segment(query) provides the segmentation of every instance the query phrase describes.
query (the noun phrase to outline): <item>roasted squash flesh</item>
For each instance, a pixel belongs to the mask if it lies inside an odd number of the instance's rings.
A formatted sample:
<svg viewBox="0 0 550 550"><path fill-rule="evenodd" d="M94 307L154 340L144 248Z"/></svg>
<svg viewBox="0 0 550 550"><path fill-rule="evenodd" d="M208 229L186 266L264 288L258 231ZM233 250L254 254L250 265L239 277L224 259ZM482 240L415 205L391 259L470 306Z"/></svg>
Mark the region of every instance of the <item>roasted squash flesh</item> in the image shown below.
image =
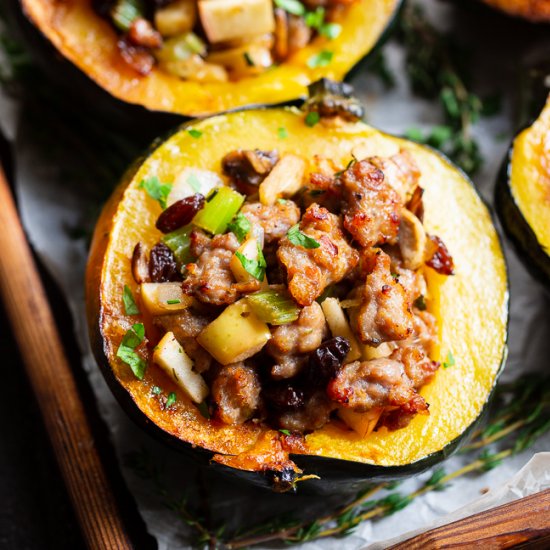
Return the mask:
<svg viewBox="0 0 550 550"><path fill-rule="evenodd" d="M106 206L97 227L92 247L87 278L87 298L93 343L98 359L130 396L139 410L151 421L174 438L213 452L215 461L242 470L279 470L290 467L298 471L291 454L312 455L381 466L399 466L413 463L443 450L463 434L479 416L492 391L505 354L508 299L506 269L498 238L487 209L462 173L434 151L399 138L387 135L362 123L346 123L338 127L319 124L309 128L304 122L304 115L295 109L266 109L232 113L193 123L191 127L201 132L199 139L190 135L188 126L178 131L156 149L128 176ZM198 167L220 173L220 159L229 151L236 149L277 149L281 155L298 151L305 158L321 155L345 166L350 158L350 152L359 147L369 155L389 156L404 148L412 153L422 172L420 184L424 189L425 225L428 232L441 236L453 254L456 274L446 278L434 272L428 274L427 307L438 319L440 348L433 351L434 358L444 363L449 355L454 358L454 365L439 370L434 380L420 391L430 405L430 415L419 415L405 428L390 433L385 427L364 437L333 422L305 437L305 441L294 446L279 432L252 423L230 426L208 420L159 368L148 368L143 381L136 379L128 367L116 359L116 351L125 333L137 318L125 314L120 297L125 284L135 291L137 286L132 277L130 260L136 241L150 247L159 239L154 226L161 209L155 202L144 200L139 181L155 175L162 181L173 181L186 167ZM156 385L178 393L178 401L167 411L156 400L151 398L151 388ZM280 128L286 128L282 139Z"/></svg>
<svg viewBox="0 0 550 550"><path fill-rule="evenodd" d="M523 17L532 21L550 21L550 3L546 0L482 0L487 4L515 16Z"/></svg>
<svg viewBox="0 0 550 550"><path fill-rule="evenodd" d="M74 0L68 3L45 0L20 0L24 11L41 33L70 61L113 96L126 102L141 105L152 111L161 111L190 116L210 114L253 104L261 105L282 103L305 96L307 85L323 76L341 80L377 43L399 6L400 0L359 0L350 5L341 23L342 29L338 37L331 40L320 36L280 65L260 75L247 77L236 81L201 83L183 80L156 68L146 77L141 77L124 62L117 51L117 36L109 24L94 13L89 0ZM330 63L325 66L310 67L308 60L325 49L332 52Z"/></svg>

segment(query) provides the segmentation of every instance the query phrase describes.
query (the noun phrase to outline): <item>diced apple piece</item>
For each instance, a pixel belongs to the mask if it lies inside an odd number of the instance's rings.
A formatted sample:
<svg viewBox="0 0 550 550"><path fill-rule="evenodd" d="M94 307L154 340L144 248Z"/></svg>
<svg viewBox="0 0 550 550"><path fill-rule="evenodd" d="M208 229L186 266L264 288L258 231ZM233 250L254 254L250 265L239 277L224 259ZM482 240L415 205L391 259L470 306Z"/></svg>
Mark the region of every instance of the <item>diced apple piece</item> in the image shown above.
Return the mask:
<svg viewBox="0 0 550 550"><path fill-rule="evenodd" d="M240 259L234 254L230 263L230 268L237 282L247 282L254 278L243 266ZM254 237L250 237L241 244L237 251L246 258L252 260L258 260L258 240ZM264 279L260 283L260 289L267 289L268 285L267 278L264 273Z"/></svg>
<svg viewBox="0 0 550 550"><path fill-rule="evenodd" d="M376 408L364 413L358 413L350 409L340 408L338 411L338 416L353 430L362 437L366 437L374 430L382 412L382 408Z"/></svg>
<svg viewBox="0 0 550 550"><path fill-rule="evenodd" d="M376 347L362 344L362 360L368 360L380 358L387 357L391 354L393 350L387 342L382 343Z"/></svg>
<svg viewBox="0 0 550 550"><path fill-rule="evenodd" d="M415 270L423 265L426 248L427 239L425 230L421 221L412 213L406 209L402 209L399 230L399 245L405 268Z"/></svg>
<svg viewBox="0 0 550 550"><path fill-rule="evenodd" d="M176 0L165 6L160 8L155 11L155 27L163 37L168 37L189 32L193 29L196 21L197 13L196 4L195 0Z"/></svg>
<svg viewBox="0 0 550 550"><path fill-rule="evenodd" d="M201 403L209 393L208 387L201 375L193 371L193 362L176 339L172 332L167 332L156 347L153 356L154 363L158 364L191 399L194 403Z"/></svg>
<svg viewBox="0 0 550 550"><path fill-rule="evenodd" d="M189 307L194 302L194 298L183 294L181 283L176 282L172 283L142 283L140 287L140 292L142 303L151 315L161 315L168 314L183 310Z"/></svg>
<svg viewBox="0 0 550 550"><path fill-rule="evenodd" d="M269 48L252 44L240 47L212 52L206 59L208 62L224 66L231 74L232 78L240 78L261 73L273 65L273 59Z"/></svg>
<svg viewBox="0 0 550 550"><path fill-rule="evenodd" d="M345 361L347 363L354 361L360 358L362 354L360 345L352 331L344 312L337 298L326 298L321 304L321 306L331 333L333 337L340 336L346 338L351 346Z"/></svg>
<svg viewBox="0 0 550 550"><path fill-rule="evenodd" d="M243 299L227 307L217 318L204 328L197 338L198 343L203 347L219 362L224 365L244 360L259 352L271 337L268 325L260 320L252 311L246 300Z"/></svg>
<svg viewBox="0 0 550 550"><path fill-rule="evenodd" d="M306 163L304 159L295 155L287 154L279 160L268 175L259 186L259 194L260 202L265 205L273 205L278 198L290 197L296 193L302 186L304 176L306 167Z"/></svg>
<svg viewBox="0 0 550 550"><path fill-rule="evenodd" d="M216 43L244 37L273 32L275 25L274 21L273 8L271 0L200 0L198 4L200 17L204 29L210 43Z"/></svg>
<svg viewBox="0 0 550 550"><path fill-rule="evenodd" d="M216 172L194 168L185 168L176 176L170 192L167 198L167 207L180 200L193 195L199 193L206 197L212 190L225 184Z"/></svg>

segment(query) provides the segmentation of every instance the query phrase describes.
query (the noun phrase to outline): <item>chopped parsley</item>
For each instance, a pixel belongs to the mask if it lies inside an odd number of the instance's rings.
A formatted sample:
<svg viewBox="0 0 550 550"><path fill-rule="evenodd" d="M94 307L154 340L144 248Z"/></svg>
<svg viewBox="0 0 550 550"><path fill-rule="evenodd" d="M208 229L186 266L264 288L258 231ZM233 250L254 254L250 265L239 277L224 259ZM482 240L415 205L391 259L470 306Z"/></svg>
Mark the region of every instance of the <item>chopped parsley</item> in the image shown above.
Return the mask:
<svg viewBox="0 0 550 550"><path fill-rule="evenodd" d="M314 249L320 247L320 243L315 239L301 232L299 228L299 223L288 229L287 236L290 242L298 246L308 249Z"/></svg>
<svg viewBox="0 0 550 550"><path fill-rule="evenodd" d="M202 135L202 131L192 128L191 128L187 130L187 131L190 136L196 139L200 138Z"/></svg>
<svg viewBox="0 0 550 550"><path fill-rule="evenodd" d="M172 184L168 183L161 183L157 176L154 176L149 178L143 179L140 183L138 187L145 190L150 197L159 202L160 206L164 209L166 208L166 204L167 198L172 188Z"/></svg>
<svg viewBox="0 0 550 550"><path fill-rule="evenodd" d="M315 11L311 11L306 13L304 19L307 26L316 29L320 29L324 22L325 14L325 10L322 6L318 6Z"/></svg>
<svg viewBox="0 0 550 550"><path fill-rule="evenodd" d="M284 127L279 127L277 131L279 139L286 139L288 136L288 132L286 128Z"/></svg>
<svg viewBox="0 0 550 550"><path fill-rule="evenodd" d="M212 418L211 417L208 406L205 400L200 403L196 405L199 411L204 418L208 419Z"/></svg>
<svg viewBox="0 0 550 550"><path fill-rule="evenodd" d="M306 13L306 9L304 5L300 1L296 0L274 0L275 5L280 8L293 15L300 16L304 15Z"/></svg>
<svg viewBox="0 0 550 550"><path fill-rule="evenodd" d="M341 25L334 23L324 23L319 29L319 33L324 36L330 40L337 38L340 34L342 29Z"/></svg>
<svg viewBox="0 0 550 550"><path fill-rule="evenodd" d="M175 392L171 392L168 396L166 401L165 408L169 408L170 407L176 402L177 398L177 396Z"/></svg>
<svg viewBox="0 0 550 550"><path fill-rule="evenodd" d="M332 60L333 56L333 52L329 50L323 50L318 53L310 57L307 61L307 65L311 68L316 68L328 66Z"/></svg>
<svg viewBox="0 0 550 550"><path fill-rule="evenodd" d="M139 379L143 378L147 365L145 361L134 349L142 343L145 335L144 325L141 323L136 323L125 334L117 351L117 357L130 366L135 376Z"/></svg>
<svg viewBox="0 0 550 550"><path fill-rule="evenodd" d="M245 270L256 279L259 281L263 281L265 277L265 272L267 265L262 251L258 243L258 255L257 259L250 259L245 257L241 252L237 251L235 252L235 256L238 258L242 265Z"/></svg>
<svg viewBox="0 0 550 550"><path fill-rule="evenodd" d="M138 315L140 312L138 307L135 302L131 289L128 285L124 285L124 288L122 298L125 311L126 315Z"/></svg>
<svg viewBox="0 0 550 550"><path fill-rule="evenodd" d="M246 63L248 67L254 67L255 65L254 61L251 56L249 52L244 52L243 56Z"/></svg>
<svg viewBox="0 0 550 550"><path fill-rule="evenodd" d="M426 304L424 295L420 295L414 302L414 306L421 311L427 310L426 309Z"/></svg>
<svg viewBox="0 0 550 550"><path fill-rule="evenodd" d="M290 436L291 434L289 430L285 429L279 429L279 433L280 432L285 435Z"/></svg>
<svg viewBox="0 0 550 550"><path fill-rule="evenodd" d="M453 355L452 351L449 351L447 355L447 357L444 363L443 362L443 367L446 369L455 365L455 359Z"/></svg>
<svg viewBox="0 0 550 550"><path fill-rule="evenodd" d="M236 217L228 225L228 230L234 233L240 244L244 241L251 229L251 224L247 217L243 213L238 213Z"/></svg>
<svg viewBox="0 0 550 550"><path fill-rule="evenodd" d="M277 203L285 205L283 204L285 204L289 201L288 200L283 198L277 198Z"/></svg>
<svg viewBox="0 0 550 550"><path fill-rule="evenodd" d="M167 304L170 305L180 304L181 302L181 300L177 299L171 299L166 301Z"/></svg>
<svg viewBox="0 0 550 550"><path fill-rule="evenodd" d="M317 111L312 111L308 113L307 114L305 118L305 122L307 126L312 127L319 123L320 119L320 115Z"/></svg>
<svg viewBox="0 0 550 550"><path fill-rule="evenodd" d="M158 385L157 387L156 385L152 387L152 390L151 390L154 395L159 395L162 391L162 390Z"/></svg>

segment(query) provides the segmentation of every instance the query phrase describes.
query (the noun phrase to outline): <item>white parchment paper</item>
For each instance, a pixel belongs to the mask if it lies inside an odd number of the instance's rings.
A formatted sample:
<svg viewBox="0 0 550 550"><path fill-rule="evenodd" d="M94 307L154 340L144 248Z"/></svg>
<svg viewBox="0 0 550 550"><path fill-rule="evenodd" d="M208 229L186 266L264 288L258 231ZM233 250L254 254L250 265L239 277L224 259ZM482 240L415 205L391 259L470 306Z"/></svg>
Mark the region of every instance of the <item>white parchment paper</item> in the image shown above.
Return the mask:
<svg viewBox="0 0 550 550"><path fill-rule="evenodd" d="M68 171L70 166L86 164L76 148L62 152L63 163L59 163L59 151L55 151L55 130L51 135L51 155L36 143L36 127L26 118L17 126L17 103L0 94L0 124L9 137L15 139L17 195L24 225L35 249L64 291L73 314L76 335L83 352L82 359L121 464L128 452L144 448L164 470L174 495L190 491L192 495L206 486L211 501L213 518L232 518L236 523L253 524L282 511L307 510L313 515L325 512L334 504L332 500L269 494L198 469L176 453L152 440L132 424L113 398L96 366L89 349L84 312L83 279L86 251L83 241L69 238L67 228L77 225L89 206L93 184ZM500 466L485 474L460 478L443 492L434 492L417 499L403 511L382 520L364 523L349 538L304 544L308 549L327 548L358 549L370 544L370 548L383 548L398 538L450 521L550 486L550 453L539 453L520 471L536 452L550 450L550 438L547 434L528 451L508 459ZM550 51L550 36L540 38L541 32L518 31L517 40L507 40L509 24L487 31L482 20L465 21L454 9L433 0L423 0L428 13L441 27L453 29L458 38L475 49L471 62L478 89L503 92L504 106L499 116L481 120L475 128L486 163L474 180L485 199L491 204L495 178L513 133L512 91L518 77L517 69L526 57L540 50ZM513 379L527 372L547 370L550 353L550 302L543 290L527 273L506 244L511 283L510 353L504 379ZM437 104L413 97L403 74L403 50L393 42L384 49L398 80L397 86L389 92L375 78L365 73L358 74L353 82L360 98L366 103L369 123L393 133L402 133L412 126L426 128L443 121ZM128 468L123 469L126 480L150 531L157 539L161 550L187 548L187 527L165 508L160 497ZM429 474L404 482L399 490L405 493L417 487ZM444 465L449 472L463 465L466 458L458 456L451 459Z"/></svg>

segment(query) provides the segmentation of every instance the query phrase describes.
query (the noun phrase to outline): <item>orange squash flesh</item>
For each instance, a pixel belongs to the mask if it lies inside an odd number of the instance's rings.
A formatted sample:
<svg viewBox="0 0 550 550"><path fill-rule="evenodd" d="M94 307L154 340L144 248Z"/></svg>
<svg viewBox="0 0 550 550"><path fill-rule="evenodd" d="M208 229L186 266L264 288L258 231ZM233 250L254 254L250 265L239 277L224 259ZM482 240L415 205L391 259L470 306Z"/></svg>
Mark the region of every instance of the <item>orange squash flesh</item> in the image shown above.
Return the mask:
<svg viewBox="0 0 550 550"><path fill-rule="evenodd" d="M139 411L173 440L179 440L212 452L214 461L236 469L253 471L293 469L299 471L300 458L310 456L330 458L363 468L369 478L369 465L376 466L371 475L388 475L393 468L415 464L432 465L426 459L441 460L479 417L493 389L505 355L508 299L506 268L498 237L487 209L463 173L433 150L381 132L362 123L349 123L337 128L319 124L312 128L305 125L303 113L288 108L245 111L218 116L192 123L191 127L203 132L200 138L193 138L183 126L131 170L106 207L97 226L90 256L87 277L87 302L93 346L99 362L113 375L117 385L133 402L130 407ZM456 364L439 370L433 381L420 391L430 405L430 415L417 415L408 427L392 432L382 429L363 438L335 421L297 441L274 430L250 423L240 426L228 426L205 419L194 405L165 376L157 366L150 366L143 381L136 379L128 366L116 359L116 351L126 330L141 318L125 316L121 298L124 284L137 291L130 269L130 260L134 246L139 240L149 247L158 241L160 234L154 226L161 207L137 187L143 178L155 175L162 181L171 182L183 168L191 166L221 172L220 160L229 150L255 148L297 153L308 159L317 154L333 159L343 167L349 162L351 151L360 147L363 154L384 156L393 154L403 147L411 151L422 172L420 185L425 189L425 224L428 232L441 236L454 258L456 276L444 277L428 269L428 308L438 318L440 347L434 351L434 359L444 362L451 351ZM150 392L153 384L178 394L176 406L164 411ZM287 139L278 137L281 126L287 130Z"/></svg>
<svg viewBox="0 0 550 550"><path fill-rule="evenodd" d="M68 2L45 0L20 0L23 10L31 21L62 55L113 96L127 103L141 105L150 110L193 116L211 114L250 105L271 105L295 100L307 95L307 85L323 77L340 80L364 57L373 49L398 10L401 0L358 0L350 5L341 22L342 30L339 36L332 40L320 37L278 66L258 76L227 83L200 83L182 80L157 68L148 77L141 77L123 62L117 50L117 35L107 22L94 13L89 0L72 0ZM325 49L334 53L331 62L325 67L310 68L307 63L310 58Z"/></svg>

